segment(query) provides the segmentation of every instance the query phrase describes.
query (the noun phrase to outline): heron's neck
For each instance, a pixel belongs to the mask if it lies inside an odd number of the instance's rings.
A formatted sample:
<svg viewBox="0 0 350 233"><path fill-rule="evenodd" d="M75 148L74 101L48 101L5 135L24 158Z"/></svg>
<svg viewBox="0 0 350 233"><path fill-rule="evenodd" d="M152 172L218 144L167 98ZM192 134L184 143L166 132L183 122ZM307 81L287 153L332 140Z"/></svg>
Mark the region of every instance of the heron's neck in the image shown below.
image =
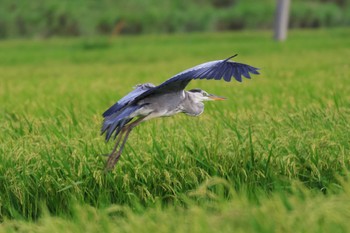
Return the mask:
<svg viewBox="0 0 350 233"><path fill-rule="evenodd" d="M185 98L182 104L182 106L183 112L189 115L193 116L197 116L201 114L204 110L204 105L200 99L196 98L195 94L185 91Z"/></svg>

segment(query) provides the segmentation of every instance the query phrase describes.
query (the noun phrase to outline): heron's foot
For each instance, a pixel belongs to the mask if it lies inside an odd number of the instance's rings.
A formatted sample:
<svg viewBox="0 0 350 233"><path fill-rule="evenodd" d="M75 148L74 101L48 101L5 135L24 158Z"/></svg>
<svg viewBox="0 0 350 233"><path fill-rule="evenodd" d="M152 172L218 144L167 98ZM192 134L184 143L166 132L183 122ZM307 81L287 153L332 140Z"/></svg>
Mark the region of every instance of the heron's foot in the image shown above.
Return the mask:
<svg viewBox="0 0 350 233"><path fill-rule="evenodd" d="M118 153L114 153L110 154L105 167L105 170L108 171L112 170L115 166L119 160L119 159L121 155L121 151L116 152Z"/></svg>

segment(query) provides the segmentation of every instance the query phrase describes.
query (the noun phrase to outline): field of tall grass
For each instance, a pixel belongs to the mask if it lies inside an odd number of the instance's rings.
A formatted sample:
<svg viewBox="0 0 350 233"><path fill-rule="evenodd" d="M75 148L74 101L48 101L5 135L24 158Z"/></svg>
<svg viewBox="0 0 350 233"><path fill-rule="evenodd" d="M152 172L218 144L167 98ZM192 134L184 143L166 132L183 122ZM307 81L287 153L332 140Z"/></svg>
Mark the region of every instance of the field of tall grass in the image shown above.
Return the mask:
<svg viewBox="0 0 350 233"><path fill-rule="evenodd" d="M285 43L274 43L269 32L214 33L166 36L153 35L137 37L61 39L39 40L7 40L0 45L0 232L101 232L233 232L347 232L350 228L350 184L348 180L350 136L350 83L349 79L350 33L347 29L291 31ZM227 101L206 103L205 111L199 118L180 115L145 122L133 131L122 156L115 169L108 173L104 172L105 157L101 155L111 151L113 143L105 144L104 138L99 135L103 111L128 92L138 83L150 82L157 84L183 70L203 62L225 58L236 53L240 54L234 60L261 68L261 74L243 82L205 81L192 81L188 88L199 87L211 93L227 97Z"/></svg>

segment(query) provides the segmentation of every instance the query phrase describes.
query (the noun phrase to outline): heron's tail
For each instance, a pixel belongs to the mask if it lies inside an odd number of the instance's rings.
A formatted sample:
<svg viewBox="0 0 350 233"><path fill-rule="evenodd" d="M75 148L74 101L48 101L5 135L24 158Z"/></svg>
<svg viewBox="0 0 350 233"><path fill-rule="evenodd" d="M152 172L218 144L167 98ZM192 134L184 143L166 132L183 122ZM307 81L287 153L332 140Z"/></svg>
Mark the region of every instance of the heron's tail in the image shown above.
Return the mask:
<svg viewBox="0 0 350 233"><path fill-rule="evenodd" d="M104 118L104 121L101 130L101 135L105 133L106 133L106 141L108 142L114 132L115 132L114 137L114 138L119 134L123 127L133 119L130 115L141 107L142 106L129 106L126 108L118 112L108 116Z"/></svg>

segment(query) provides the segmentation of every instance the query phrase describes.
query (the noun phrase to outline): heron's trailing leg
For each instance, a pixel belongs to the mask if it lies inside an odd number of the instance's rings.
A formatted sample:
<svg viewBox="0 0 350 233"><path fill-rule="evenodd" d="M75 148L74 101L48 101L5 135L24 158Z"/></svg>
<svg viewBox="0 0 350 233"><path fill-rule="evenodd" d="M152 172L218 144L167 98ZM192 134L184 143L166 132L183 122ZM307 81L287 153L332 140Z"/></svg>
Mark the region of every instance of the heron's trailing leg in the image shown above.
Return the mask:
<svg viewBox="0 0 350 233"><path fill-rule="evenodd" d="M123 135L125 133L126 127L124 127L121 131L119 135L118 136L117 140L113 149L109 156L109 157L113 155L114 153L115 155L116 149L117 149Z"/></svg>
<svg viewBox="0 0 350 233"><path fill-rule="evenodd" d="M111 170L115 165L118 161L124 148L125 144L130 133L133 128L142 122L142 120L146 117L142 117L127 125L121 130L120 134L117 139L116 143L111 154L110 154L106 164L106 170ZM121 144L119 149L117 153L116 151L117 149L123 136L124 136L124 138L122 144Z"/></svg>

